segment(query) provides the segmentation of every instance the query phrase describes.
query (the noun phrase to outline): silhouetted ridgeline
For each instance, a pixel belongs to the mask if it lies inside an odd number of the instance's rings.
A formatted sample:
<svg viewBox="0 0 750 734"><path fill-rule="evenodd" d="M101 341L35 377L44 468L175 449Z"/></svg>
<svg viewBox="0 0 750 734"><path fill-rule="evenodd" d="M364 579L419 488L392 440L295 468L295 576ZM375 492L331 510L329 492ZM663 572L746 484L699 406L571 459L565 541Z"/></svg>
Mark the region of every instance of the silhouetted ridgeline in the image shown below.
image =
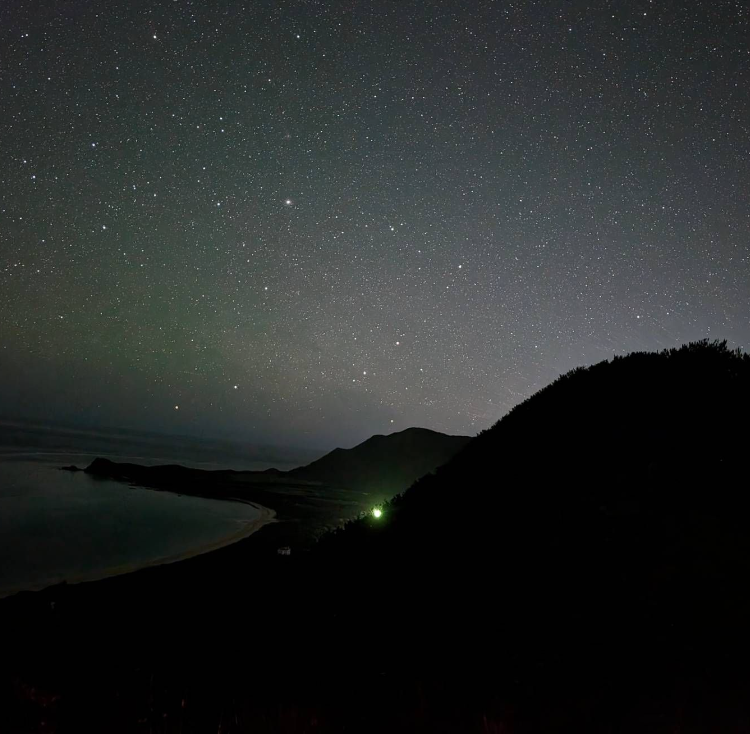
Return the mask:
<svg viewBox="0 0 750 734"><path fill-rule="evenodd" d="M375 501L390 499L396 487L400 493L416 479L433 471L457 453L470 441L470 437L447 435L427 429L414 427L388 435L375 435L351 449L337 449L310 464L287 472L287 477L309 481L317 481L327 485L349 487L371 492Z"/></svg>
<svg viewBox="0 0 750 734"><path fill-rule="evenodd" d="M175 465L145 466L97 458L84 470L90 474L152 487L215 498L243 497L269 502L275 508L273 492L281 487L307 488L312 491L319 487L354 490L368 494L372 503L384 501L403 491L418 478L433 471L461 450L471 439L465 436L450 436L427 429L413 427L388 435L375 435L351 449L337 448L310 464L287 471L272 469L262 471L202 470ZM258 491L266 492L262 498Z"/></svg>
<svg viewBox="0 0 750 734"><path fill-rule="evenodd" d="M408 620L410 645L440 655L456 654L460 659L481 655L506 671L584 670L592 677L613 674L655 675L658 669L699 671L707 661L722 660L723 672L742 655L750 609L747 580L750 576L750 521L747 470L750 406L750 358L720 343L703 341L658 353L638 353L569 372L518 406L432 476L422 479L386 506L383 518L359 520L322 539L316 552L330 565L332 576L363 579L361 587L349 586L353 608L367 610L368 619L385 619L398 607Z"/></svg>

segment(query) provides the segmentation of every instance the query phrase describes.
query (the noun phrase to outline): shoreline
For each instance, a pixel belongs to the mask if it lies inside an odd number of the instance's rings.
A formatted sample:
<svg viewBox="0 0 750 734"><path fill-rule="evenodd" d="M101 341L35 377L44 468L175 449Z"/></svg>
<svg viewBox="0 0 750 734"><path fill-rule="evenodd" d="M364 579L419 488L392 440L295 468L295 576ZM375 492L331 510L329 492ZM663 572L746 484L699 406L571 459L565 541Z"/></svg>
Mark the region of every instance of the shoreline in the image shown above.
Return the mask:
<svg viewBox="0 0 750 734"><path fill-rule="evenodd" d="M102 580L129 574L143 569L171 564L209 553L234 544L252 535L266 525L277 522L275 510L241 498L223 498L219 501L234 501L254 507L260 513L254 520L242 522L242 528L212 542L203 544L182 552L158 557L144 563L130 564L123 564L105 569L54 580L46 580L34 585L0 592L0 602L27 593L38 593L59 585L74 585Z"/></svg>

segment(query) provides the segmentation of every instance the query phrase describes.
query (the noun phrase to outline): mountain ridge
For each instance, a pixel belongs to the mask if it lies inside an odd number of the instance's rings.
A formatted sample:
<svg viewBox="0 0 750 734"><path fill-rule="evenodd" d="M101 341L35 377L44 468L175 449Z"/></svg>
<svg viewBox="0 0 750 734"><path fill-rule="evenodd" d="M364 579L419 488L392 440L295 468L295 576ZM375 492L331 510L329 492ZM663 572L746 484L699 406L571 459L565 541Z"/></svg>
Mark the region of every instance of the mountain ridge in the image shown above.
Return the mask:
<svg viewBox="0 0 750 734"><path fill-rule="evenodd" d="M390 474L391 486L403 486L401 492L409 485L409 477L417 478L432 471L458 452L470 441L469 437L444 434L426 428L412 427L389 434L376 434L350 449L338 448L305 466L290 470L285 475L310 481L321 481L342 486L352 482L366 491L379 491L389 478L383 476L383 467L388 462L395 463L400 469Z"/></svg>
<svg viewBox="0 0 750 734"><path fill-rule="evenodd" d="M226 485L212 492L210 496L226 498L227 494L235 494L239 485L259 484L268 489L274 484L324 485L375 493L374 501L381 502L404 490L419 477L432 471L462 449L471 439L466 436L451 436L428 429L413 427L389 434L377 434L349 449L336 448L307 465L290 470L267 469L262 471L193 469L176 464L149 466L112 461L101 457L94 459L84 470L87 474L165 489L188 485L187 493L201 493L189 491L189 487L217 480ZM76 467L64 467L72 471Z"/></svg>

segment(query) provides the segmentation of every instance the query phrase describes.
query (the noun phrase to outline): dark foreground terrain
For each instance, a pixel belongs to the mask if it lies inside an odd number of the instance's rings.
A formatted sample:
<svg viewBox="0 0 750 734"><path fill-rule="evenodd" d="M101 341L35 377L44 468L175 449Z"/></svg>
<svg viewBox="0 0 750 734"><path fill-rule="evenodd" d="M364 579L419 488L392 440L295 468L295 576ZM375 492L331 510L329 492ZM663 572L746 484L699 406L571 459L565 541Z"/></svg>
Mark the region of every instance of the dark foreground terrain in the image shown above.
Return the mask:
<svg viewBox="0 0 750 734"><path fill-rule="evenodd" d="M0 605L6 641L0 702L8 731L281 732L521 732L534 731L681 732L750 730L750 634L750 546L747 465L750 358L720 344L703 342L658 354L635 354L564 375L477 437L443 467L385 506L382 518L364 517L324 537L311 552L281 558L274 553L283 524L269 526L247 541L189 561L77 588L56 590Z"/></svg>

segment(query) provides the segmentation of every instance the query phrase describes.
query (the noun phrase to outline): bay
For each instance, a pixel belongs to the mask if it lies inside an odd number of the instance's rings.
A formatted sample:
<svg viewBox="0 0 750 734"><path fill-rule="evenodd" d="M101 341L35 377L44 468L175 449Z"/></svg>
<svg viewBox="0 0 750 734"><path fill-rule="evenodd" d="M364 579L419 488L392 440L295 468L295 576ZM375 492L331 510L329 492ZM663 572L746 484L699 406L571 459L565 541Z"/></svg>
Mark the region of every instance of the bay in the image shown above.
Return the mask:
<svg viewBox="0 0 750 734"><path fill-rule="evenodd" d="M76 472L60 471L62 465L86 466L96 456L145 464L178 463L205 468L255 469L296 463L291 453L276 449L265 450L223 442L203 443L196 439L113 432L107 433L0 423L0 598L25 589L39 589L62 581L75 582L117 574L156 563L172 561L225 544L252 532L269 518L263 509L248 504L206 499L134 487Z"/></svg>

